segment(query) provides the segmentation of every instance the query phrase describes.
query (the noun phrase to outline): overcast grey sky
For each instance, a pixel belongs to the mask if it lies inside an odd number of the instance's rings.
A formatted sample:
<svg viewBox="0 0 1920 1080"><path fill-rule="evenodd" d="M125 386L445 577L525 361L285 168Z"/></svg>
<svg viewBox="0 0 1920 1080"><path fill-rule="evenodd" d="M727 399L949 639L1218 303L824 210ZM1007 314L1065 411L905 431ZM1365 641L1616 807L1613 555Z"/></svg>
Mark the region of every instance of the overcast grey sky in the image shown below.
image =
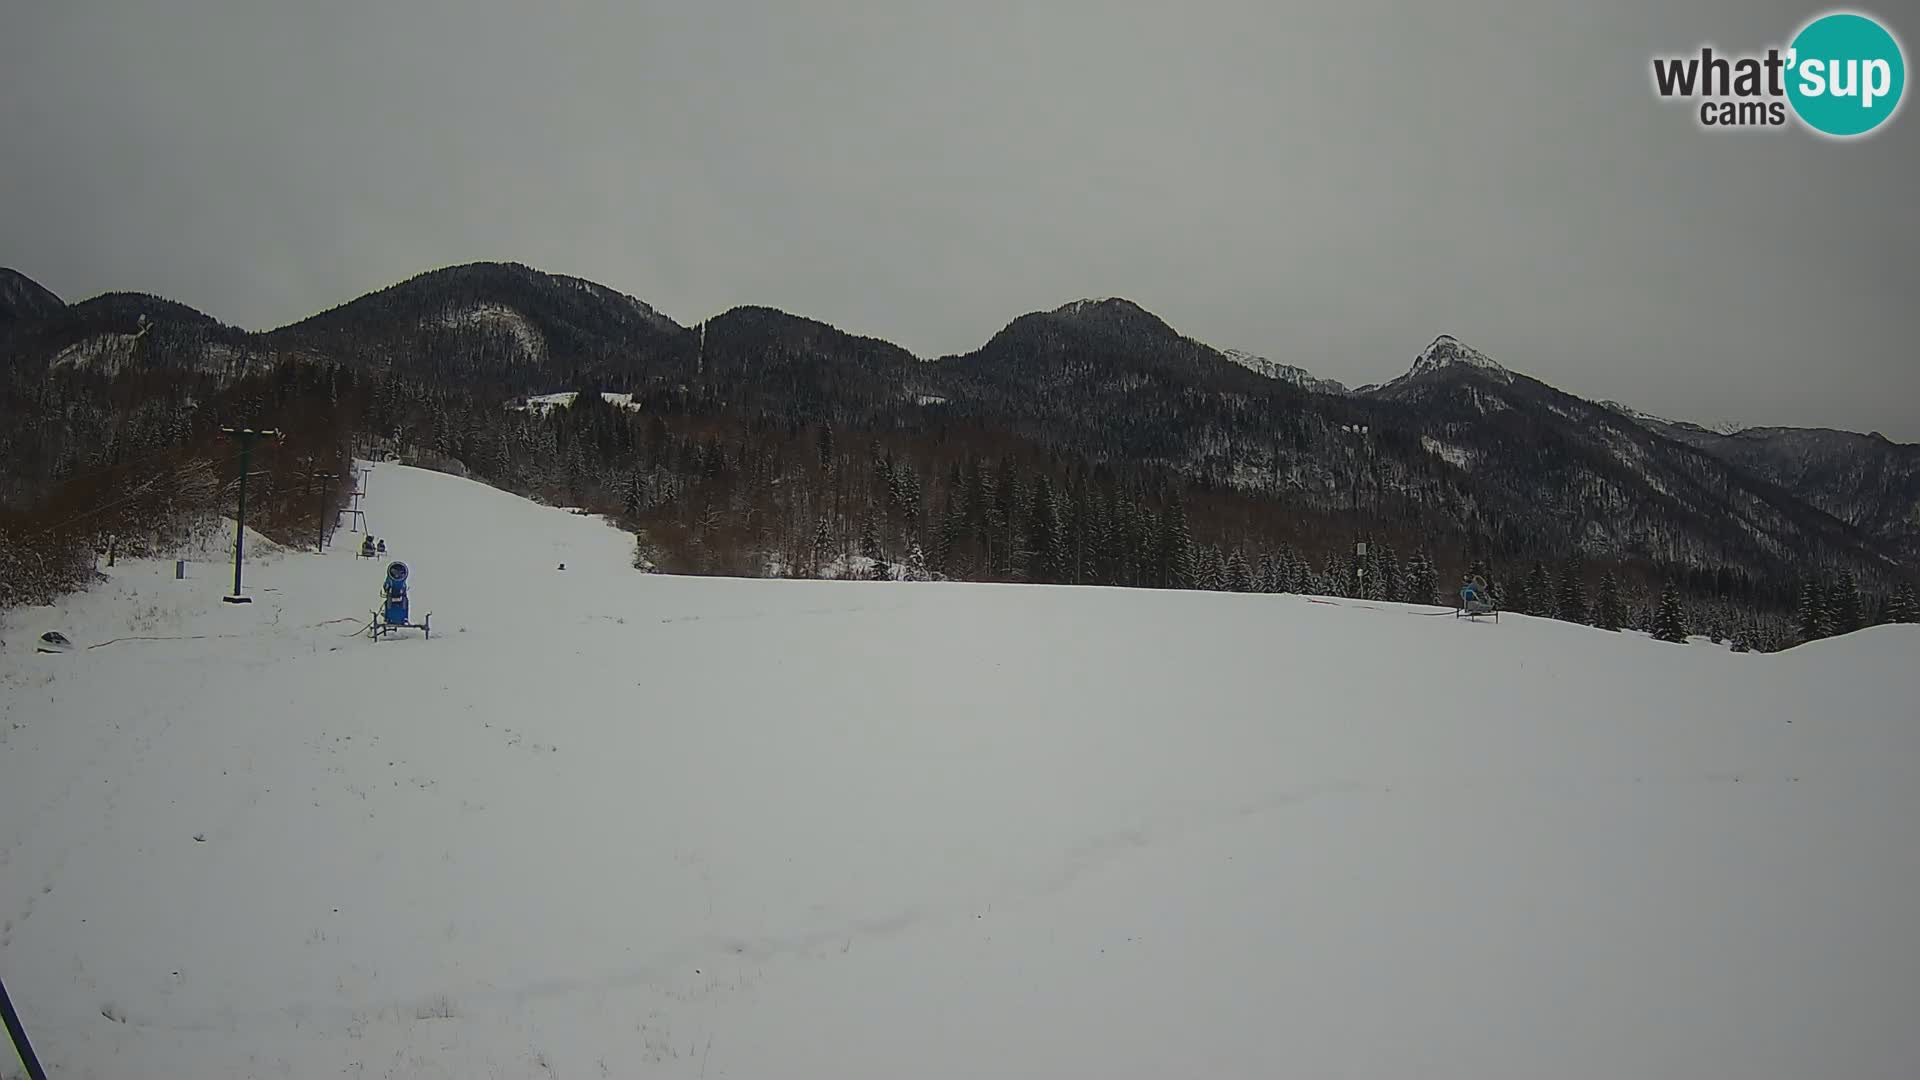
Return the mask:
<svg viewBox="0 0 1920 1080"><path fill-rule="evenodd" d="M1197 339L1298 364L1353 384L1391 377L1442 331L1574 393L1688 418L1853 427L1920 441L1920 114L1909 104L1880 135L1846 144L1792 131L1708 135L1686 106L1654 99L1648 67L1653 54L1780 45L1820 7L1765 0L1610 0L1606 3L1209 0L1170 2L707 0L685 3L465 0L25 0L9 5L0 47L0 258L73 301L111 288L158 292L250 329L279 325L438 265L493 258L594 278L688 323L741 303L767 303L933 355L973 349L1014 316L1086 296L1126 295ZM1920 17L1908 3L1874 9L1903 39L1912 65Z"/></svg>

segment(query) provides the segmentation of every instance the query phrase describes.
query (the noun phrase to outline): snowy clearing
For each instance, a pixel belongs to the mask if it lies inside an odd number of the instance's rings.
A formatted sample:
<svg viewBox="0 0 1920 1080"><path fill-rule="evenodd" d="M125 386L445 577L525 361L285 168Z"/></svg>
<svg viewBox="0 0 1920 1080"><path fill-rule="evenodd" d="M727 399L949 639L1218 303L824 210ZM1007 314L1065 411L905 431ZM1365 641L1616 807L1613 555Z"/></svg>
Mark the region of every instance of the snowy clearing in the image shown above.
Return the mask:
<svg viewBox="0 0 1920 1080"><path fill-rule="evenodd" d="M445 312L436 320L439 326L449 329L473 329L503 332L515 342L519 360L526 363L538 363L545 353L545 340L537 325L520 312L509 306L493 303L478 303L456 310Z"/></svg>
<svg viewBox="0 0 1920 1080"><path fill-rule="evenodd" d="M536 506L467 480L383 464L367 480L367 518L412 573L414 613L433 612L433 640L353 637L374 604L385 560L355 560L348 532L325 557L286 551L247 568L251 606L221 605L228 567L132 561L62 608L8 613L0 662L0 972L55 1077L935 1077L1910 1078L1919 1059L1920 737L1920 626L1884 627L1774 655L1743 655L1513 616L1471 625L1418 608L1291 597L1006 586L669 578L631 570L632 539L596 519ZM48 628L72 638L74 653L42 656L31 641Z"/></svg>
<svg viewBox="0 0 1920 1080"><path fill-rule="evenodd" d="M1462 470L1473 468L1478 456L1471 450L1453 445L1423 434L1420 439L1423 449Z"/></svg>
<svg viewBox="0 0 1920 1080"><path fill-rule="evenodd" d="M512 411L528 411L544 414L557 407L571 407L577 396L577 390L529 396L522 402L509 403L507 408ZM601 392L601 398L609 404L620 408L635 409L632 393Z"/></svg>

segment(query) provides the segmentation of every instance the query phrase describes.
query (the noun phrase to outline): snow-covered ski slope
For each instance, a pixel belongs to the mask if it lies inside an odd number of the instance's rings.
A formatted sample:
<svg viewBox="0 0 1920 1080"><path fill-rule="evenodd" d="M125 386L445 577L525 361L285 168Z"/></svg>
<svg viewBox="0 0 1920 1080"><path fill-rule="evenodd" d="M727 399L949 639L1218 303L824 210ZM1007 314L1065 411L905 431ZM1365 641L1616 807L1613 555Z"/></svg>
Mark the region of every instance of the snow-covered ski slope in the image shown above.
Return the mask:
<svg viewBox="0 0 1920 1080"><path fill-rule="evenodd" d="M250 607L222 606L226 569L134 563L63 609L11 613L0 663L0 973L57 1078L392 1077L1376 1077L1912 1080L1920 1050L1920 627L1887 627L1769 657L1669 645L1516 616L1481 625L1293 597L937 584L680 579L633 572L629 539L609 526L441 475L381 464L368 480L370 524L411 567L415 612L433 611L433 640L349 637L374 605L383 564L353 559L348 533L326 557L287 553L249 567ZM77 651L40 656L30 640L49 627L67 632Z"/></svg>

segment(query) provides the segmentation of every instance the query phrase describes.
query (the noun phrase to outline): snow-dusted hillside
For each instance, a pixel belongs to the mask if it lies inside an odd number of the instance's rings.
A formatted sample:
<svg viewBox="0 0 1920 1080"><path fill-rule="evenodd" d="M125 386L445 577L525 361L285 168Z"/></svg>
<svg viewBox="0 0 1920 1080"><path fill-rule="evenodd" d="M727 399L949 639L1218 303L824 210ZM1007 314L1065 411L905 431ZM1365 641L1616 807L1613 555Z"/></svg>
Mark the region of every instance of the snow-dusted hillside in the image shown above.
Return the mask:
<svg viewBox="0 0 1920 1080"><path fill-rule="evenodd" d="M682 329L679 325L660 313L652 306L637 298L588 280L572 276L555 274L551 276L555 281L590 295L604 303L622 305L662 330L676 332Z"/></svg>
<svg viewBox="0 0 1920 1080"><path fill-rule="evenodd" d="M1295 365L1280 363L1236 349L1227 349L1220 354L1227 359L1264 377L1292 384L1311 391L1332 394L1344 394L1348 392L1346 387L1337 381L1318 377L1305 369Z"/></svg>
<svg viewBox="0 0 1920 1080"><path fill-rule="evenodd" d="M440 312L430 323L444 329L486 331L497 332L513 342L513 350L507 354L523 364L538 364L544 360L547 353L545 340L537 325L524 314L506 304L478 303Z"/></svg>
<svg viewBox="0 0 1920 1080"><path fill-rule="evenodd" d="M64 609L9 613L0 674L0 973L56 1077L1204 1077L1907 1078L1919 1056L1916 820L1920 820L1920 627L1887 627L1774 655L1740 655L1514 616L1475 626L1423 609L1299 597L964 585L675 579L631 571L631 539L598 520L536 506L465 480L381 464L367 482L370 524L412 568L415 611L433 611L434 637L372 642L352 634L373 604L382 566L353 558L348 533L326 557L286 552L248 570L253 605L222 606L226 569L131 563ZM62 628L81 648L40 656L31 637Z"/></svg>

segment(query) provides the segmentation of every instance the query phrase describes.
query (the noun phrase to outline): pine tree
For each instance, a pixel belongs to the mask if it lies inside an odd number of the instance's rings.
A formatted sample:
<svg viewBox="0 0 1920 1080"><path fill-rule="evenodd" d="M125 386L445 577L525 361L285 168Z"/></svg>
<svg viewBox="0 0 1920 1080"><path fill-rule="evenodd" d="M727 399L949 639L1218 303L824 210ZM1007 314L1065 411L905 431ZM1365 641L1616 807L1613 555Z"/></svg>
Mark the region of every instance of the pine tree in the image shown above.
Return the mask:
<svg viewBox="0 0 1920 1080"><path fill-rule="evenodd" d="M1599 595L1594 602L1594 624L1603 630L1619 630L1620 626L1626 625L1626 603L1620 602L1620 578L1614 577L1610 568L1605 574L1599 576Z"/></svg>
<svg viewBox="0 0 1920 1080"><path fill-rule="evenodd" d="M932 580L932 574L929 568L923 548L919 541L916 539L911 542L907 560L907 571L908 579L917 582L924 582Z"/></svg>
<svg viewBox="0 0 1920 1080"><path fill-rule="evenodd" d="M1347 597L1352 595L1350 566L1342 562L1336 553L1330 551L1325 557L1322 574L1322 583L1310 591L1321 592L1327 595Z"/></svg>
<svg viewBox="0 0 1920 1080"><path fill-rule="evenodd" d="M1225 588L1229 591L1243 593L1253 591L1253 575L1243 551L1236 547L1228 557L1225 568Z"/></svg>
<svg viewBox="0 0 1920 1080"><path fill-rule="evenodd" d="M1894 592L1888 602L1886 610L1887 622L1907 624L1920 622L1920 605L1917 601L1914 586L1910 583L1903 583Z"/></svg>
<svg viewBox="0 0 1920 1080"><path fill-rule="evenodd" d="M1081 580L1087 584L1115 584L1112 569L1112 553L1114 549L1114 500L1091 490L1087 493L1087 554L1081 570Z"/></svg>
<svg viewBox="0 0 1920 1080"><path fill-rule="evenodd" d="M818 573L821 566L827 559L832 546L832 532L829 518L823 514L819 519L814 536L811 556L814 573Z"/></svg>
<svg viewBox="0 0 1920 1080"><path fill-rule="evenodd" d="M1538 616L1551 616L1553 609L1549 576L1543 564L1536 561L1527 575L1523 587L1521 609L1528 614Z"/></svg>
<svg viewBox="0 0 1920 1080"><path fill-rule="evenodd" d="M1194 587L1194 550L1188 530L1184 507L1176 496L1168 502L1161 515L1157 549L1157 584L1164 588L1185 589Z"/></svg>
<svg viewBox="0 0 1920 1080"><path fill-rule="evenodd" d="M831 470L834 463L835 447L835 440L833 428L830 422L823 425L819 433L817 447L818 459L820 467L823 471Z"/></svg>
<svg viewBox="0 0 1920 1080"><path fill-rule="evenodd" d="M623 499L623 514L630 519L637 517L640 512L642 504L640 480L637 472L628 472Z"/></svg>
<svg viewBox="0 0 1920 1080"><path fill-rule="evenodd" d="M1795 619L1795 632L1802 643L1828 637L1829 629L1824 599L1817 581L1810 579L1803 584Z"/></svg>
<svg viewBox="0 0 1920 1080"><path fill-rule="evenodd" d="M1861 601L1856 580L1850 570L1843 570L1839 577L1837 586L1829 599L1828 610L1830 631L1835 635L1850 633L1862 627Z"/></svg>
<svg viewBox="0 0 1920 1080"><path fill-rule="evenodd" d="M891 580L892 572L879 545L871 520L863 521L861 541L861 554L870 561L868 576L875 581Z"/></svg>
<svg viewBox="0 0 1920 1080"><path fill-rule="evenodd" d="M943 574L952 574L958 560L960 543L966 527L964 499L964 480L960 466L956 463L949 472L943 511L935 543L933 567Z"/></svg>
<svg viewBox="0 0 1920 1080"><path fill-rule="evenodd" d="M1255 590L1262 593L1276 593L1282 591L1280 587L1280 563L1278 558L1269 550L1261 555L1255 577Z"/></svg>
<svg viewBox="0 0 1920 1080"><path fill-rule="evenodd" d="M1386 601L1398 598L1402 592L1401 569L1397 554L1390 545L1369 546L1369 557L1371 564L1368 569L1365 591L1369 599Z"/></svg>
<svg viewBox="0 0 1920 1080"><path fill-rule="evenodd" d="M1686 619L1677 585L1669 579L1663 587L1658 608L1653 619L1653 638L1660 641L1685 644L1687 637Z"/></svg>
<svg viewBox="0 0 1920 1080"><path fill-rule="evenodd" d="M1060 535L1058 518L1048 478L1043 473L1035 482L1032 493L1032 500L1027 518L1025 579L1035 583L1048 583L1058 581Z"/></svg>
<svg viewBox="0 0 1920 1080"><path fill-rule="evenodd" d="M993 557L992 572L1010 575L1015 568L1019 487L1019 477L1014 460L1003 457L993 484L992 503L988 516L988 529Z"/></svg>
<svg viewBox="0 0 1920 1080"><path fill-rule="evenodd" d="M1588 619L1588 610L1583 581L1584 573L1580 560L1577 555L1569 558L1563 568L1560 580L1557 617L1565 621L1584 624Z"/></svg>
<svg viewBox="0 0 1920 1080"><path fill-rule="evenodd" d="M1635 590L1628 606L1629 615L1628 628L1651 635L1655 628L1654 620L1657 610L1657 600L1650 600L1643 590Z"/></svg>
<svg viewBox="0 0 1920 1080"><path fill-rule="evenodd" d="M1102 500L1096 549L1094 583L1115 586L1130 584L1127 574L1127 540L1131 527L1131 504L1122 500L1110 489Z"/></svg>
<svg viewBox="0 0 1920 1080"><path fill-rule="evenodd" d="M493 473L496 478L508 479L514 476L514 460L510 445L505 434L503 432L498 439L494 450Z"/></svg>
<svg viewBox="0 0 1920 1080"><path fill-rule="evenodd" d="M1426 548L1422 547L1416 551L1408 570L1405 591L1405 600L1410 603L1426 605L1437 605L1437 573L1430 554Z"/></svg>
<svg viewBox="0 0 1920 1080"><path fill-rule="evenodd" d="M1224 587L1224 575L1223 564L1219 549L1211 545L1203 545L1197 560L1197 579L1196 584L1199 588L1211 591L1221 591Z"/></svg>
<svg viewBox="0 0 1920 1080"><path fill-rule="evenodd" d="M1279 592L1291 594L1299 594L1306 591L1306 581L1309 569L1299 552L1290 543L1283 546L1277 561L1279 565L1278 572Z"/></svg>

